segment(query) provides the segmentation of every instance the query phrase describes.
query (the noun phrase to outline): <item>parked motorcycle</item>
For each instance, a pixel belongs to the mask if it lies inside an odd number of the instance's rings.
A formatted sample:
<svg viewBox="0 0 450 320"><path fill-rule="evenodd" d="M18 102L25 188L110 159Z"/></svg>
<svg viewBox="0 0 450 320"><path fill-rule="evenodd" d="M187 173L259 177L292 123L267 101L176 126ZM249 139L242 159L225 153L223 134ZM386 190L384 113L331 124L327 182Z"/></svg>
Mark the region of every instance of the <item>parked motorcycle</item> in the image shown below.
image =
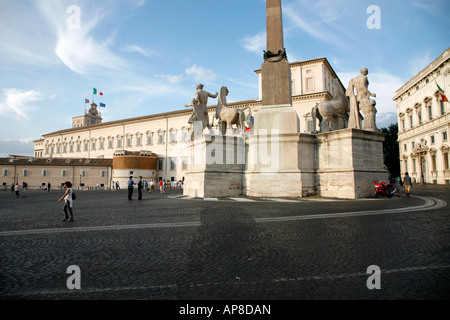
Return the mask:
<svg viewBox="0 0 450 320"><path fill-rule="evenodd" d="M382 181L378 183L376 182L378 181L374 180L375 190L375 197L379 197L378 196L382 197L386 196L389 198L391 198L394 194L396 191L395 185L393 184L387 184L383 181Z"/></svg>

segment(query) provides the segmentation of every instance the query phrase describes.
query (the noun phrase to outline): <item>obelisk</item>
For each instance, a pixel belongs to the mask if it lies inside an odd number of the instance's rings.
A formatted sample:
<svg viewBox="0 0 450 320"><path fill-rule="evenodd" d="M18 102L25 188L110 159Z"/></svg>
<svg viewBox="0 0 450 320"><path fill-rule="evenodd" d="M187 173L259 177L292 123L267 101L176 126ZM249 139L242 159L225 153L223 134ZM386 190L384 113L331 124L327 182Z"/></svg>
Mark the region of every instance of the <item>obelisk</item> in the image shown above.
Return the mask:
<svg viewBox="0 0 450 320"><path fill-rule="evenodd" d="M266 0L266 13L267 51L264 51L264 62L262 63L261 72L262 106L255 117L255 130L257 135L259 129L271 130L276 128L281 133L299 133L299 125L298 116L292 105L291 71L284 46L283 31L281 0Z"/></svg>
<svg viewBox="0 0 450 320"><path fill-rule="evenodd" d="M281 0L266 0L266 22L267 44L267 50L264 54L264 62L262 65L262 105L279 105L288 104L292 105L291 78L291 72L284 46L282 15Z"/></svg>

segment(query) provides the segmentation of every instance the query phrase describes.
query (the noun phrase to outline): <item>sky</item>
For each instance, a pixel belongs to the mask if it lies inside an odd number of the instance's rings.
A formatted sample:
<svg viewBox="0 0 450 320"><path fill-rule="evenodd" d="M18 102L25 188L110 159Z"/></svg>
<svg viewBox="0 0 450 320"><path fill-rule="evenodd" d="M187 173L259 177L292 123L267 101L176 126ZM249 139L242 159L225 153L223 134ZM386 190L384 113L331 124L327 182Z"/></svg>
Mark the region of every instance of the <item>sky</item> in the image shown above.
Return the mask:
<svg viewBox="0 0 450 320"><path fill-rule="evenodd" d="M258 99L258 78L254 71L261 68L265 46L266 15L265 0L0 0L0 157L6 157L10 154L33 156L33 142L44 134L72 127L72 117L84 114L86 99L105 104L106 108L99 108L104 122L184 109L184 105L192 99L197 83L204 83L206 91L215 92L225 85L229 88L228 102ZM369 90L377 95L377 126L382 128L396 122L395 91L450 47L450 0L282 0L284 40L289 62L326 57L344 85L364 67L369 68ZM104 95L93 95L93 87Z"/></svg>

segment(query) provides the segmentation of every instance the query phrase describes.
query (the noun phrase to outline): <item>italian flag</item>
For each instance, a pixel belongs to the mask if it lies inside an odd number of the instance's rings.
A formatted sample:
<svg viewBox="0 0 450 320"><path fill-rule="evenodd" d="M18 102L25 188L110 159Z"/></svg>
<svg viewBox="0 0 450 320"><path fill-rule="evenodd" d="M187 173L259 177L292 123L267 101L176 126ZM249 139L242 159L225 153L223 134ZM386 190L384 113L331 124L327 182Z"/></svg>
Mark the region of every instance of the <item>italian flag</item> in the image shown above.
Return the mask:
<svg viewBox="0 0 450 320"><path fill-rule="evenodd" d="M444 102L449 102L446 96L445 97L445 92L441 89L437 83L436 81L436 84L438 88L441 98Z"/></svg>
<svg viewBox="0 0 450 320"><path fill-rule="evenodd" d="M244 121L245 131L248 132L252 130L250 127L250 125L249 127L246 121Z"/></svg>
<svg viewBox="0 0 450 320"><path fill-rule="evenodd" d="M93 88L93 94L97 94L98 93L99 95L103 95L103 93L102 92L97 92L99 91L95 88Z"/></svg>

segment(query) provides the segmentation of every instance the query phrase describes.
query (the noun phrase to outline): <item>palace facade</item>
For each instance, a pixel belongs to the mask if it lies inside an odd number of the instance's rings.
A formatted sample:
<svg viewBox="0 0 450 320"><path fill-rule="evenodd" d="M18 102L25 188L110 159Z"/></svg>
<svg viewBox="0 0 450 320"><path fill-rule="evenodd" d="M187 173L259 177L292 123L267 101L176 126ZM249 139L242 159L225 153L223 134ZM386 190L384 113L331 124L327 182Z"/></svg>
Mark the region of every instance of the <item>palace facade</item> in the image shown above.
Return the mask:
<svg viewBox="0 0 450 320"><path fill-rule="evenodd" d="M53 159L65 159L62 161L74 161L78 159L100 159L109 160L125 154L130 157L149 156L156 159L152 168L140 168L145 174L145 179L183 180L187 169L186 147L193 130L188 120L192 114L192 109L187 109L107 122L103 122L95 104L91 104L91 108L82 115L73 118L72 128L64 129L54 132L43 134L41 139L34 141L34 155L29 161L44 159L47 166L54 165ZM293 107L298 115L299 126L302 133L311 133L313 129L311 110L319 102L332 99L340 89L346 90L326 58L319 58L298 62L290 63L293 100ZM118 172L110 161L110 168L103 170L108 173L102 180L95 168L92 174L88 165L80 182L86 187L94 187L99 183L104 184L105 188L111 188L111 181L120 181L120 185L125 186L127 175L133 173L136 178L137 171L127 167L120 167L120 177L115 177L114 172ZM47 180L58 186L68 177L73 177L74 188L79 186L79 172L74 168L72 173L69 168L63 169L59 167L53 172L46 171L47 176L42 178L43 169L33 170L33 174L39 175L38 183L29 185L33 187L41 187ZM256 70L260 87L258 99L228 103L229 107L242 109L246 116L246 123L253 128L253 116L261 106L261 70ZM2 163L4 185L9 185L16 180L20 182L24 179L22 170L13 169L8 161ZM215 114L215 106L208 106L210 122ZM217 121L213 121L213 130L218 130ZM96 179L89 180L90 175L95 175ZM27 180L31 179L29 170Z"/></svg>
<svg viewBox="0 0 450 320"><path fill-rule="evenodd" d="M449 103L444 101L440 93L439 87L445 92L447 98L450 98L450 48L396 91L394 99L397 104L399 134L398 132L398 140L400 151L401 174L408 173L416 183L425 183L446 184L450 183L449 143L450 121Z"/></svg>

